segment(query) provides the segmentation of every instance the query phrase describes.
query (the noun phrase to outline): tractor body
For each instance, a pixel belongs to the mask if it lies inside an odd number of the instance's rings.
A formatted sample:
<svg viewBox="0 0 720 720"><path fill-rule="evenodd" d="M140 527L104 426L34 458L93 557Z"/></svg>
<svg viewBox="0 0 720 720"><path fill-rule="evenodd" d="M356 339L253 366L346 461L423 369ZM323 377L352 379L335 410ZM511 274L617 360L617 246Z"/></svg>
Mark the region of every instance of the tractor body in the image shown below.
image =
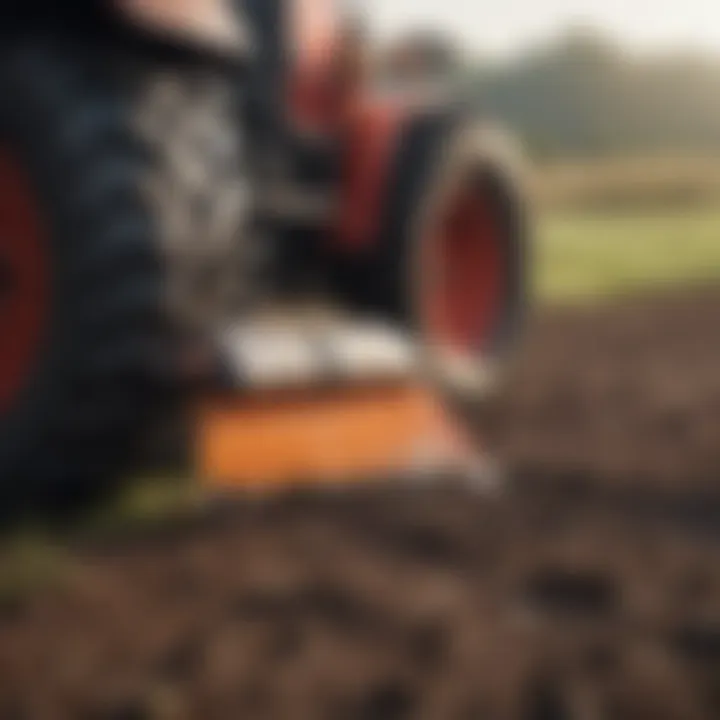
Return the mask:
<svg viewBox="0 0 720 720"><path fill-rule="evenodd" d="M177 413L177 401L200 389L214 393L251 385L238 361L242 349L228 340L265 315L273 328L294 315L343 317L327 327L348 326L347 317L375 318L409 339L415 366L439 393L483 397L494 384L516 332L524 294L525 207L517 166L504 144L463 105L438 86L385 89L373 81L359 24L333 0L85 0L68 5L31 0L9 10L0 66L0 502L7 508L39 503L64 506L106 487L135 457L148 428ZM368 353L369 339L338 366L300 374L307 386L322 384L324 369L336 379ZM284 350L271 342L269 366Z"/></svg>

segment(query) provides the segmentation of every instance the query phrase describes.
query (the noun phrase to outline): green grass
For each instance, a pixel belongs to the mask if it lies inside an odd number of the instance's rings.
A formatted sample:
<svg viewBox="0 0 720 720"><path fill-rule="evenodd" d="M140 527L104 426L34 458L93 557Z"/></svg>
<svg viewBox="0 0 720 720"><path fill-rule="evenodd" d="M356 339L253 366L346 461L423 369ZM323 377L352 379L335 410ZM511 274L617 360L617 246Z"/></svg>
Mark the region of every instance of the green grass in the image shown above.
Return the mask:
<svg viewBox="0 0 720 720"><path fill-rule="evenodd" d="M116 497L111 498L88 514L60 526L39 520L34 525L5 528L0 537L0 612L20 607L29 599L40 592L55 589L70 581L75 567L75 561L71 547L75 543L85 543L129 536L134 533L165 526L175 521L193 517L203 506L202 491L198 484L186 479L170 477L166 478L136 478Z"/></svg>
<svg viewBox="0 0 720 720"><path fill-rule="evenodd" d="M537 291L541 301L554 303L601 299L665 285L720 280L720 208L616 215L581 213L550 213L540 218L535 258Z"/></svg>
<svg viewBox="0 0 720 720"><path fill-rule="evenodd" d="M32 596L43 591L57 588L70 579L74 567L63 543L59 542L45 529L26 528L17 531L11 536L3 537L0 547L0 612L11 611L21 606Z"/></svg>
<svg viewBox="0 0 720 720"><path fill-rule="evenodd" d="M136 478L125 487L121 493L96 509L80 522L75 529L75 534L88 538L99 538L115 534L124 534L182 519L194 514L203 506L203 495L200 486L188 478L168 477Z"/></svg>

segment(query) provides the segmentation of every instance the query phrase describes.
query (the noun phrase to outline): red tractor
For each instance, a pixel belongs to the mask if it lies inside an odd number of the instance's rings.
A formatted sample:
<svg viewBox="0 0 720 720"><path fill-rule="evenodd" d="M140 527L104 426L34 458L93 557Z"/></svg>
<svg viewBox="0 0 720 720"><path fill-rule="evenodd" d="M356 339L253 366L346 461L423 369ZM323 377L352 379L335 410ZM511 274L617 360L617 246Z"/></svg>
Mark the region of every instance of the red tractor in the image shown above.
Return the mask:
<svg viewBox="0 0 720 720"><path fill-rule="evenodd" d="M523 303L525 211L516 165L501 142L456 98L436 86L386 89L372 79L358 21L332 0L86 0L71 3L25 0L5 6L0 82L0 506L74 503L120 476L137 455L137 447L169 402L193 383L212 381L228 363L219 336L269 305L296 305L309 295L349 312L384 318L414 334L425 360L429 378L445 391L486 392L516 334Z"/></svg>

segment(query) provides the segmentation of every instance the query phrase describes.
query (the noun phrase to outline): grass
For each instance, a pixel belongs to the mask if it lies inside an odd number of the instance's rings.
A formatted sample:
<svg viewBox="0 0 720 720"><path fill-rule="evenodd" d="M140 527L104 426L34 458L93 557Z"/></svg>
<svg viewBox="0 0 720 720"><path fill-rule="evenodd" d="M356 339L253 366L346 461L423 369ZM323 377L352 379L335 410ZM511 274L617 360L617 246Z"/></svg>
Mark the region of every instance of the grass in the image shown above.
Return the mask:
<svg viewBox="0 0 720 720"><path fill-rule="evenodd" d="M203 499L200 487L190 480L177 477L155 477L151 478L137 478L126 486L119 495L90 513L76 529L76 533L86 538L103 537L117 533L124 534L186 517L193 514L202 507Z"/></svg>
<svg viewBox="0 0 720 720"><path fill-rule="evenodd" d="M535 258L537 291L541 302L564 303L596 300L672 284L720 280L720 209L707 208L615 214L564 211L547 212L540 218Z"/></svg>
<svg viewBox="0 0 720 720"><path fill-rule="evenodd" d="M35 525L6 528L0 539L0 614L22 607L25 602L40 592L57 589L71 580L75 566L72 548L74 542L85 543L117 537L127 537L134 533L165 526L174 521L192 517L202 507L203 499L200 487L188 479L170 478L138 478L128 483L123 492L112 498L82 517L60 526L39 521Z"/></svg>
<svg viewBox="0 0 720 720"><path fill-rule="evenodd" d="M72 571L72 563L63 543L57 541L43 528L26 528L16 531L12 536L4 538L0 552L0 613L6 614L22 607L25 601L37 593L59 587L70 578Z"/></svg>

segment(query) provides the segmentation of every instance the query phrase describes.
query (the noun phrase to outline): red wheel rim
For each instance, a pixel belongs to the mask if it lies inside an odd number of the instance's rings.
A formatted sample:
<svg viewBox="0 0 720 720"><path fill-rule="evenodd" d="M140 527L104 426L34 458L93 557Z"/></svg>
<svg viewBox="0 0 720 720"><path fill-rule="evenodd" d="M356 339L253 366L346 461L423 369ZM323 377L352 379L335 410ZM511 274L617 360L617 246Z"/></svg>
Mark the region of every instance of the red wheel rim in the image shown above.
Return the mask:
<svg viewBox="0 0 720 720"><path fill-rule="evenodd" d="M490 191L476 182L467 181L449 195L427 235L421 273L421 302L425 327L433 344L466 354L480 353L487 349L493 335L502 308L506 282L499 219Z"/></svg>
<svg viewBox="0 0 720 720"><path fill-rule="evenodd" d="M0 148L0 345L0 416L9 412L19 392L24 389L36 365L43 333L48 297L48 271L46 251L39 215L39 208L28 179L21 165L4 149Z"/></svg>

